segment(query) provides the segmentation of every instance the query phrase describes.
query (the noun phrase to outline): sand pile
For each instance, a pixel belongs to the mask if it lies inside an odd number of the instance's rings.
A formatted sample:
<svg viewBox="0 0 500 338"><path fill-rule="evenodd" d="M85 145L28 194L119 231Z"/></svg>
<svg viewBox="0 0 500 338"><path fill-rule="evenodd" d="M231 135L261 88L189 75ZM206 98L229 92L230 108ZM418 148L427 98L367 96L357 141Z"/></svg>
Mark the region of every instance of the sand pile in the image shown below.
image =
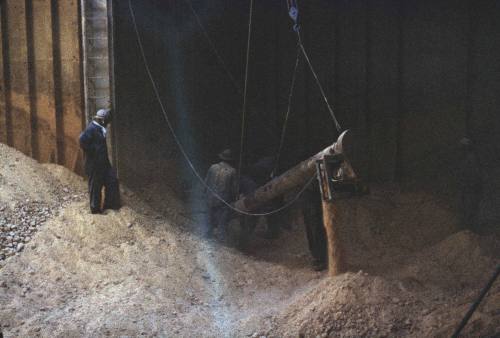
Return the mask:
<svg viewBox="0 0 500 338"><path fill-rule="evenodd" d="M291 336L373 337L388 336L449 336L499 260L498 239L458 231L453 214L445 203L417 193L407 194L380 189L356 202L346 202L345 225L341 230L351 271L367 271L344 274L334 278L312 271L303 228L297 225L274 241L253 237L245 253L197 237L198 219L193 215L182 216L188 210L168 191L149 190L137 193L124 189L124 207L119 211L107 211L105 215L91 215L88 210L85 180L56 165L41 165L10 148L0 145L0 207L9 223L23 224L38 217L38 224L22 250L17 251L0 266L0 323L6 336L21 337L171 336L192 337ZM491 336L499 331L500 287L497 283L466 329L469 336Z"/></svg>
<svg viewBox="0 0 500 338"><path fill-rule="evenodd" d="M57 215L64 206L74 201L80 201L84 196L82 188L84 184L83 179L75 175L63 167L52 165L43 166L31 159L0 143L0 264L9 257L21 252L45 223L49 219Z"/></svg>
<svg viewBox="0 0 500 338"><path fill-rule="evenodd" d="M441 242L419 253L408 259L407 263L398 273L399 278L417 281L422 284L431 284L449 290L460 290L476 287L485 283L489 274L493 273L495 266L500 263L500 242L496 237L481 236L468 231L462 231L450 236Z"/></svg>
<svg viewBox="0 0 500 338"><path fill-rule="evenodd" d="M292 337L296 336L313 337L319 336L348 337L371 336L404 336L412 333L415 322L414 316L419 314L420 307L416 297L398 287L397 283L389 281L381 277L374 277L362 272L356 274L349 273L330 279L326 279L287 308L285 312L276 318L274 322L275 329L271 330L271 336L281 336Z"/></svg>
<svg viewBox="0 0 500 338"><path fill-rule="evenodd" d="M24 250L9 258L0 270L0 323L6 336L24 337L167 336L198 337L248 334L246 323L253 327L261 324L264 312L267 317L274 307L288 301L288 296L304 285L317 282L321 275L309 269L302 229L286 234L284 240L295 244L271 246L267 241L257 241L250 256L214 242L206 242L186 230L188 219L177 213L174 205L165 205L166 214L161 214L151 208L133 193L125 189L124 198L125 206L119 212L109 211L104 215L91 215L88 210L85 181L59 166L40 165L6 146L2 153L7 163L14 162L28 181L42 176L44 184L20 186L22 194L12 195L10 182L21 184L11 170L1 171L7 185L0 186L2 204L18 203L25 198L46 200L54 205L68 193L80 196L79 200L68 199L68 203L60 203L60 209L50 215ZM166 202L175 198L164 195Z"/></svg>
<svg viewBox="0 0 500 338"><path fill-rule="evenodd" d="M469 231L458 231L457 220L450 208L443 201L421 193L402 193L398 191L374 188L371 195L357 200L341 201L340 216L343 220L340 230L342 244L346 254L347 263L351 271L367 271L356 273L349 273L324 281L299 297L282 312L275 316L270 330L264 332L272 336L294 337L298 336L359 337L387 337L398 336L421 337L433 336L449 337L500 261L500 239L494 236L477 235ZM498 281L465 330L466 336L491 336L500 332L500 286Z"/></svg>
<svg viewBox="0 0 500 338"><path fill-rule="evenodd" d="M489 238L482 238L464 230L437 244L424 253L419 253L408 260L408 266L399 271L393 271L391 277L374 276L363 272L344 274L324 281L302 296L275 318L271 329L268 334L281 337L311 336L338 337L388 337L397 336L420 337L449 337L458 324L470 305L479 294L479 290L487 281L500 261L498 242ZM464 331L465 337L490 336L500 333L500 283L497 282Z"/></svg>
<svg viewBox="0 0 500 338"><path fill-rule="evenodd" d="M1 274L5 286L0 292L0 322L12 329L11 333L17 336L40 336L49 337L123 335L135 336L143 333L155 333L164 335L171 330L179 330L185 325L207 326L210 314L197 315L193 310L184 316L184 308L189 302L185 294L187 281L192 278L194 262L192 256L182 242L184 236L166 231L162 221L151 222L126 206L119 212L110 212L104 217L82 213L86 204L78 203L66 208L59 216L48 222L43 230L34 237L33 243L22 254L11 259ZM164 326L159 324L178 317L178 323ZM190 287L197 288L196 279L192 279Z"/></svg>
<svg viewBox="0 0 500 338"><path fill-rule="evenodd" d="M360 198L339 201L339 211L342 222L338 225L347 263L353 271L363 270L376 273L385 271L405 262L406 258L419 251L443 240L450 235L458 231L458 221L452 209L447 203L425 193L411 192L401 192L398 188L376 187L371 188L371 194Z"/></svg>
<svg viewBox="0 0 500 338"><path fill-rule="evenodd" d="M48 205L60 205L63 201L72 199L72 192L76 192L80 187L75 181L71 182L64 182L58 179L57 174L55 177L50 170L46 170L44 166L9 147L0 143L0 182L2 189L0 189L0 202L2 206L12 209L15 203L26 201L26 200L43 202ZM76 177L66 169L59 167L60 176L68 175ZM82 179L77 180L82 184Z"/></svg>

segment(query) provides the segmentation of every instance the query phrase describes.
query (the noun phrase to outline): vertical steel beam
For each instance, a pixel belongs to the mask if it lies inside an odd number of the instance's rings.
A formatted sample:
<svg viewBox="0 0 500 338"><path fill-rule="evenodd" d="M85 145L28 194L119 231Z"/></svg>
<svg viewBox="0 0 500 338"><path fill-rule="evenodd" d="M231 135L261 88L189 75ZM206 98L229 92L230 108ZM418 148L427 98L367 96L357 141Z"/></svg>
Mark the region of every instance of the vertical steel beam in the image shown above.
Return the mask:
<svg viewBox="0 0 500 338"><path fill-rule="evenodd" d="M114 118L116 122L119 118L119 112L115 109L116 107L115 84L114 80L115 68L115 57L114 53L115 39L114 25L113 14L113 0L107 0L108 20L108 32L109 42L108 46L109 66L109 77L111 102L111 106L113 110ZM117 172L118 177L120 177L120 173L118 159L119 144L118 140L118 136L116 132L116 128L112 128L111 138L112 144L112 161L114 165Z"/></svg>
<svg viewBox="0 0 500 338"><path fill-rule="evenodd" d="M87 121L91 120L97 110L103 108L114 108L113 95L113 82L112 77L114 62L112 53L113 45L112 20L112 2L108 0L80 0L81 7L82 45L83 80L84 86L84 96L85 116ZM109 152L112 156L112 161L116 166L116 136L111 125L108 141Z"/></svg>
<svg viewBox="0 0 500 338"><path fill-rule="evenodd" d="M31 133L31 119L29 93L28 66L27 35L25 2L17 0L5 0L6 8L8 37L9 43L8 55L10 65L9 69L10 89L10 105L12 136L12 145L20 151L28 155L32 156Z"/></svg>
<svg viewBox="0 0 500 338"><path fill-rule="evenodd" d="M32 99L34 100L33 109L36 113L36 126L34 137L38 146L38 154L37 159L41 162L56 162L57 145L56 134L56 116L55 103L54 80L54 71L52 17L51 0L32 0L32 19L33 37L32 35L34 53L33 58L34 63Z"/></svg>
<svg viewBox="0 0 500 338"><path fill-rule="evenodd" d="M83 99L81 96L81 72L80 68L81 64L80 53L79 18L79 9L78 0L56 1L57 7L59 28L61 73L60 80L61 107L63 113L60 117L62 120L62 135L57 135L62 141L62 164L71 169L77 172L82 172L81 163L81 154L78 143L78 136L83 128L84 124Z"/></svg>
<svg viewBox="0 0 500 338"><path fill-rule="evenodd" d="M25 0L25 21L26 29L27 51L28 86L29 104L30 130L29 130L31 137L31 156L34 158L39 160L39 155L37 139L38 132L37 123L37 110L36 103L37 99L36 80L35 73L37 66L35 60L34 35L33 18L33 0Z"/></svg>
<svg viewBox="0 0 500 338"><path fill-rule="evenodd" d="M52 33L53 70L54 84L54 97L56 137L56 163L60 164L64 164L63 137L62 114L63 116L62 95L62 83L61 76L62 78L61 53L59 15L58 0L51 0Z"/></svg>
<svg viewBox="0 0 500 338"><path fill-rule="evenodd" d="M8 49L8 43L6 27L5 1L1 1L0 4L0 142L8 144L9 143L8 132L8 117L9 111L7 108L7 93L10 89L8 78L8 59L5 53Z"/></svg>
<svg viewBox="0 0 500 338"><path fill-rule="evenodd" d="M89 95L88 90L88 66L87 62L88 46L88 40L87 36L88 32L88 24L90 24L86 18L88 15L87 5L87 0L80 0L80 10L81 18L80 16L81 25L80 23L81 28L82 52L82 57L83 79L83 91L85 119L87 121L91 121L91 116L89 116L89 109L88 99L87 99Z"/></svg>

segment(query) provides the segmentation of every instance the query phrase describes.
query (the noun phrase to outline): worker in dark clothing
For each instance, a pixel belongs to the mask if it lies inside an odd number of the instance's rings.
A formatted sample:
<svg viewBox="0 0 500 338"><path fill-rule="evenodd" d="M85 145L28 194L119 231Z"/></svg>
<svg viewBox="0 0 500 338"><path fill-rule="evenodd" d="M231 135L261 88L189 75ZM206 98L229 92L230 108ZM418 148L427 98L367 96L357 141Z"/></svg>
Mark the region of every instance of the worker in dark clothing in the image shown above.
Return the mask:
<svg viewBox="0 0 500 338"><path fill-rule="evenodd" d="M221 198L228 203L232 203L236 198L238 186L236 169L233 166L234 159L230 149L226 149L218 155L220 162L213 165L209 168L205 181L206 184L213 192L208 189L204 190L207 195L208 218L208 224L206 232L206 237L211 237L215 228L218 227L221 239L224 239L226 227L231 217L231 209L222 201L213 194L215 193Z"/></svg>
<svg viewBox="0 0 500 338"><path fill-rule="evenodd" d="M242 234L241 242L246 242L254 231L256 227L259 218L255 216L247 215L240 215L240 223L242 226L244 234ZM252 178L250 174L244 171L241 175L239 184L240 186L239 190L240 196L246 196L252 194L258 187L256 181Z"/></svg>
<svg viewBox="0 0 500 338"><path fill-rule="evenodd" d="M478 219L483 193L483 184L482 179L483 175L481 165L473 143L469 138L463 138L460 142L463 153L463 156L460 163L459 180L461 194L462 228L474 231L478 231Z"/></svg>
<svg viewBox="0 0 500 338"><path fill-rule="evenodd" d="M82 133L79 139L81 147L85 154L85 172L88 177L88 181L91 213L95 214L99 214L105 209L112 209L116 210L120 208L120 203L119 186L116 174L109 161L106 139L107 130L106 127L111 121L111 113L109 109L100 109L97 113L93 120ZM101 207L101 194L104 186L105 192L104 205Z"/></svg>
<svg viewBox="0 0 500 338"><path fill-rule="evenodd" d="M302 198L302 208L309 249L313 259L313 270L320 271L326 269L327 265L327 244L326 233L323 222L322 203L318 183L314 182L304 192Z"/></svg>
<svg viewBox="0 0 500 338"><path fill-rule="evenodd" d="M249 173L259 187L264 185L272 179L276 173L272 172L275 168L276 160L275 156L266 156L261 158L249 168ZM266 219L267 228L264 237L268 239L275 239L279 237L281 227L283 227L283 212L278 212L267 216ZM260 213L265 213L280 208L283 204L283 197L277 197L259 210Z"/></svg>

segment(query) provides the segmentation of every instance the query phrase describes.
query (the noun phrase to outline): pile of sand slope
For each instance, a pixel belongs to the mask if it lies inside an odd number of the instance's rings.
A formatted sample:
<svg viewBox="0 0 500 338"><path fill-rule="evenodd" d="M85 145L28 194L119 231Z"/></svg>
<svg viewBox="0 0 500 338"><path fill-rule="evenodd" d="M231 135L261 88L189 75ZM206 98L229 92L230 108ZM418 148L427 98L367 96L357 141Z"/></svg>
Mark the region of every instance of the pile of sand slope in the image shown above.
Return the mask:
<svg viewBox="0 0 500 338"><path fill-rule="evenodd" d="M85 181L65 169L54 165L41 165L9 148L2 146L1 153L7 163L14 163L26 181L43 177L42 183L20 187L21 194L13 196L12 191L2 192L0 203L19 203L24 199L45 201L55 207L67 194L79 196L62 205L40 229L23 251L8 259L0 270L0 323L6 336L24 337L169 336L198 337L241 336L253 331L273 309L287 301L289 295L309 283L315 284L321 275L309 269L302 231L287 235L294 244L280 247L260 247L253 254L247 255L214 242L203 240L186 230L188 220L177 214L175 208L168 214L160 214L151 208L133 193L125 191L124 198L125 206L119 211L107 211L105 215L91 215L88 210ZM16 172L2 167L0 173L6 183L0 189L15 189L19 183ZM243 323L251 323L242 331Z"/></svg>
<svg viewBox="0 0 500 338"><path fill-rule="evenodd" d="M487 239L482 239L469 232L461 232L430 248L427 252L417 255L408 261L408 266L399 271L395 272L396 276L378 276L361 272L344 274L330 279L326 279L298 299L284 311L274 318L273 328L270 332L272 336L299 336L357 337L361 336L378 337L406 336L413 337L449 337L479 292L478 288L485 284L499 262L498 249L498 242L494 245ZM491 337L500 332L500 284L496 283L463 332L465 337ZM496 257L486 251L496 250Z"/></svg>
<svg viewBox="0 0 500 338"><path fill-rule="evenodd" d="M275 316L269 334L275 336L376 337L408 336L413 337L449 337L467 311L500 262L500 239L493 234L478 235L469 231L458 231L456 217L443 202L421 193L401 193L394 191L375 190L372 195L356 201L341 201L341 217L347 222L340 227L341 239L350 271L361 272L343 274L323 281L299 297L283 311ZM500 335L500 281L497 282L464 331L465 336L471 337L486 336Z"/></svg>
<svg viewBox="0 0 500 338"><path fill-rule="evenodd" d="M493 236L479 236L467 231L458 232L453 212L442 203L424 194L378 190L356 202L344 202L346 225L340 228L351 272L333 278L312 271L302 228L297 227L277 241L254 239L246 253L198 238L190 230L197 226L179 213L179 203L170 203L165 214L159 213L131 192L124 194L125 206L119 211L109 211L104 215L91 215L88 211L85 181L62 167L51 165L41 165L12 149L0 144L0 205L15 213L13 206L28 200L45 203L55 210L22 251L7 259L0 269L0 322L7 337L179 336L184 337L257 336L296 337L300 335L342 337L449 336L499 261L499 240ZM500 286L498 281L466 329L467 336L491 336L500 331ZM175 196L165 195L165 201L173 201Z"/></svg>

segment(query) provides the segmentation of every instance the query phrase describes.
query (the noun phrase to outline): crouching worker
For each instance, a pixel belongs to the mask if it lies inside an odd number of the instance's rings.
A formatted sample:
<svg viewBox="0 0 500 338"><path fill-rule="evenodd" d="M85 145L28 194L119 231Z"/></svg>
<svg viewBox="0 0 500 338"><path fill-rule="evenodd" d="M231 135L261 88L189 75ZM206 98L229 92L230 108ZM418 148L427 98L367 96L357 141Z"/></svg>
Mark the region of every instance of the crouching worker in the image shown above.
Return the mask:
<svg viewBox="0 0 500 338"><path fill-rule="evenodd" d="M206 184L212 191L205 189L208 212L208 222L205 236L209 238L213 235L214 228L218 227L221 239L224 238L227 225L231 217L231 209L219 199L221 198L228 203L232 203L236 198L238 186L236 169L233 166L234 159L230 149L226 149L218 155L220 162L212 165L209 169L205 181ZM216 193L219 198L213 194Z"/></svg>
<svg viewBox="0 0 500 338"><path fill-rule="evenodd" d="M88 177L88 181L90 200L90 207L91 213L96 214L100 213L105 209L112 209L116 210L120 208L120 203L119 186L116 174L109 160L106 139L107 132L106 127L111 122L111 111L108 109L100 109L97 113L93 120L82 133L79 138L80 146L83 150L85 155L85 172ZM105 190L104 206L101 205L101 197L103 186Z"/></svg>

